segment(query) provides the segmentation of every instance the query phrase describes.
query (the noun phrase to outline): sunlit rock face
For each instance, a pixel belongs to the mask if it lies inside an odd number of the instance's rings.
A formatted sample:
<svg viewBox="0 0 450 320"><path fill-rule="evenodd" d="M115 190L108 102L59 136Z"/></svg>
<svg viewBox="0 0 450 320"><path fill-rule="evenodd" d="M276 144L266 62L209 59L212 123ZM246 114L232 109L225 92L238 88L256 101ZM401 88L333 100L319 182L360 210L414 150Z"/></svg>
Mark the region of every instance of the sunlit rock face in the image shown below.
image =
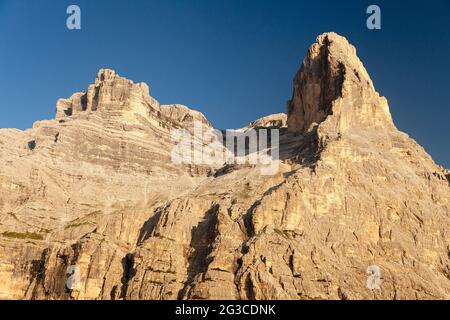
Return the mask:
<svg viewBox="0 0 450 320"><path fill-rule="evenodd" d="M305 133L315 124L321 123L330 115L334 115L333 124L341 133L351 127L358 126L368 127L373 126L389 128L393 126L386 99L382 97L375 91L372 81L362 63L356 54L356 49L345 38L334 33L327 33L318 37L316 43L312 45L294 81L294 92L292 100L288 103L288 125L291 132Z"/></svg>
<svg viewBox="0 0 450 320"><path fill-rule="evenodd" d="M170 157L175 144L171 136L173 130L182 129L191 132L195 120L208 130L213 128L202 114L181 105L160 105L145 84L136 84L108 69L100 70L95 81L86 91L58 101L56 119L37 122L30 130L0 129L0 298L7 299L433 299L450 299L450 172L435 164L431 157L413 140L396 129L390 116L387 101L377 93L353 46L344 37L326 32L312 45L294 82L294 93L286 115L278 114L258 119L239 131L280 129L279 171L269 176L261 176L261 165L175 164ZM368 288L368 266L377 266L382 274L379 289ZM80 277L76 286L68 285L70 267L77 267Z"/></svg>

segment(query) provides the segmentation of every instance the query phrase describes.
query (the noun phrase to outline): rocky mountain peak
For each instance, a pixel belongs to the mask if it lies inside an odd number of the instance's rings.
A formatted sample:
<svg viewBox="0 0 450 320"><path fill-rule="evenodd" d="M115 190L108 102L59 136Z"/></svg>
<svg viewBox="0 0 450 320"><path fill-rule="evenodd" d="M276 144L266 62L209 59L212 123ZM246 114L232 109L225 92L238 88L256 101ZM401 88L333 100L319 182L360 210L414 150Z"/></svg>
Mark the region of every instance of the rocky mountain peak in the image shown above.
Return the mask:
<svg viewBox="0 0 450 320"><path fill-rule="evenodd" d="M89 86L86 92L77 92L68 99L62 99L58 100L56 110L56 117L57 119L85 112L98 112L105 117L122 119L128 121L133 121L136 115L147 117L150 109L159 110L160 106L159 102L150 96L148 84L142 83L136 83L118 75L114 70L108 69L101 69L98 72L94 83Z"/></svg>
<svg viewBox="0 0 450 320"><path fill-rule="evenodd" d="M124 77L120 76L112 69L100 69L97 74L94 83L88 86L87 92L77 92L67 99L62 99L58 100L56 109L56 119L60 120L66 117L95 113L104 119L112 120L116 123L145 123L145 125L152 124L162 128L175 127L185 127L192 130L193 121L199 121L208 127L213 127L202 113L180 104L160 105L162 104L150 95L149 86L144 82L136 83Z"/></svg>
<svg viewBox="0 0 450 320"><path fill-rule="evenodd" d="M57 121L41 121L28 130L0 129L0 299L77 299L81 300L194 299L304 300L335 299L450 299L450 172L436 164L421 146L393 126L386 101L376 91L353 46L344 38L330 32L320 36L310 49L294 81L294 95L289 104L289 115L277 114L258 119L236 133L279 127L279 141L270 133L270 152L278 151L278 170L271 175L261 175L262 163L195 163L195 150L208 150L210 140L195 137L195 132L184 135L196 120L211 126L201 113L179 104L162 105L150 96L147 85L132 82L107 69L101 70L86 91L58 101ZM369 271L379 269L382 282L379 288L373 288ZM173 160L174 150L188 150L185 164ZM178 128L184 139L175 139L173 134ZM79 281L72 281L75 270Z"/></svg>
<svg viewBox="0 0 450 320"><path fill-rule="evenodd" d="M101 83L106 81L115 79L118 76L114 70L110 69L100 69L97 74L96 83L97 84Z"/></svg>
<svg viewBox="0 0 450 320"><path fill-rule="evenodd" d="M280 113L276 114L272 114L258 119L253 121L248 125L244 128L243 127L244 131L257 128L281 128L286 127L287 117L288 116L284 113Z"/></svg>
<svg viewBox="0 0 450 320"><path fill-rule="evenodd" d="M357 56L355 47L349 43L347 39L335 33L324 33L318 37L315 43L311 46L303 63L294 80L294 91L292 99L288 103L288 127L291 132L305 133L315 124L320 124L330 115L334 115L338 118L333 120L335 129L341 132L355 126L378 126L389 127L393 126L386 99L380 96L376 91L369 75L361 61Z"/></svg>
<svg viewBox="0 0 450 320"><path fill-rule="evenodd" d="M115 86L119 86L122 84L127 84L131 87L136 86L140 89L143 97L148 98L150 94L149 86L143 82L135 84L133 81L126 78L118 75L115 70L109 69L100 69L97 74L95 81L95 86L104 86L108 85Z"/></svg>

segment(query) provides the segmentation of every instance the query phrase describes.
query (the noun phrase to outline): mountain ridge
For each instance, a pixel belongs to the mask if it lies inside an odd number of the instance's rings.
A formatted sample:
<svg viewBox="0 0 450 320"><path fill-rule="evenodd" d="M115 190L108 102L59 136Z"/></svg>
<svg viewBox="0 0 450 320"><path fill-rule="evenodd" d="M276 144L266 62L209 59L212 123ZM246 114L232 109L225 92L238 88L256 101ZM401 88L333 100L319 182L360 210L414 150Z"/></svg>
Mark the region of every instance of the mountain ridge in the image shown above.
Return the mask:
<svg viewBox="0 0 450 320"><path fill-rule="evenodd" d="M390 115L387 100L378 94L354 47L344 38L334 33L325 33L311 46L294 81L294 91L286 113L260 118L242 129L242 133L279 130L278 171L268 176L261 176L262 164L174 163L170 155L176 143L171 136L175 129L195 134L194 122L199 120L205 130L213 130L212 126L202 114L180 105L161 106L150 94L148 86L119 76L111 69L101 69L87 91L58 101L55 119L38 122L29 130L0 129L0 298L15 299L386 299L450 299L450 172L437 165L421 146L396 128ZM381 270L381 289L367 288L368 268L375 265ZM69 267L79 268L80 282L76 288L67 288ZM201 148L205 143L192 138L193 146Z"/></svg>

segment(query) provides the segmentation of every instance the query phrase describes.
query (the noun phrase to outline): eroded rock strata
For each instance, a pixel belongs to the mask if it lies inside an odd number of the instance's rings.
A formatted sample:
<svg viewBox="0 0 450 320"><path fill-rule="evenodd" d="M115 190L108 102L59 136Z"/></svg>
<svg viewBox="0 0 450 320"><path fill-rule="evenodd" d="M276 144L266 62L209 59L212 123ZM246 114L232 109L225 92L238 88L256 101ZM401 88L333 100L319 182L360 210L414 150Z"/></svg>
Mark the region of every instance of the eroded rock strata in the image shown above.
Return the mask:
<svg viewBox="0 0 450 320"><path fill-rule="evenodd" d="M193 121L200 121L206 129L212 126L202 114L180 105L164 106L150 96L148 85L134 83L109 70L101 70L93 84L86 91L58 101L55 120L37 122L30 130L0 129L0 298L9 299L450 299L450 200L449 171L436 164L423 148L405 134L397 130L390 115L387 100L378 94L354 47L344 38L333 33L320 35L310 49L294 81L294 94L288 105L288 115L274 115L257 120L242 130L280 127L279 171L276 175L262 176L259 165L236 166L175 164L171 160L171 152L175 144L170 133L178 128L192 131ZM366 269L372 265L379 266L382 274L381 290L368 290ZM81 274L81 285L72 291L67 288L67 269L77 265Z"/></svg>

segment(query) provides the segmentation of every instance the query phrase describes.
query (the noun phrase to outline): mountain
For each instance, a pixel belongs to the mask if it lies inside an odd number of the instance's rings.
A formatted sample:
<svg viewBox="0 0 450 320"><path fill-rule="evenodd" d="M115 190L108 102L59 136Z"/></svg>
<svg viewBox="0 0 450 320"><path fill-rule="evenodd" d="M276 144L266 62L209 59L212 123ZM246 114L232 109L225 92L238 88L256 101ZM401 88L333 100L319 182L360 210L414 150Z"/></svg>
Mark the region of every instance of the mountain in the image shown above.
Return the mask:
<svg viewBox="0 0 450 320"><path fill-rule="evenodd" d="M0 299L11 299L450 299L450 172L436 164L420 145L396 128L391 117L387 100L378 94L354 47L345 38L333 33L324 33L310 48L294 80L294 91L286 113L264 117L233 133L238 138L255 132L258 141L268 132L270 140L265 147L277 169L273 174L262 174L263 163L242 163L174 161L174 152L179 145L173 133L187 135L194 151L211 145L196 136L196 126L218 138L227 131L215 130L201 113L180 105L162 105L152 97L146 84L136 84L108 69L100 70L95 81L86 91L58 101L54 120L36 122L30 130L0 129ZM218 153L232 154L245 160L250 157L251 147L247 144L245 156L228 148L229 136L217 139ZM76 268L81 278L77 286L67 285L71 268ZM369 286L370 269L381 272L376 288Z"/></svg>

